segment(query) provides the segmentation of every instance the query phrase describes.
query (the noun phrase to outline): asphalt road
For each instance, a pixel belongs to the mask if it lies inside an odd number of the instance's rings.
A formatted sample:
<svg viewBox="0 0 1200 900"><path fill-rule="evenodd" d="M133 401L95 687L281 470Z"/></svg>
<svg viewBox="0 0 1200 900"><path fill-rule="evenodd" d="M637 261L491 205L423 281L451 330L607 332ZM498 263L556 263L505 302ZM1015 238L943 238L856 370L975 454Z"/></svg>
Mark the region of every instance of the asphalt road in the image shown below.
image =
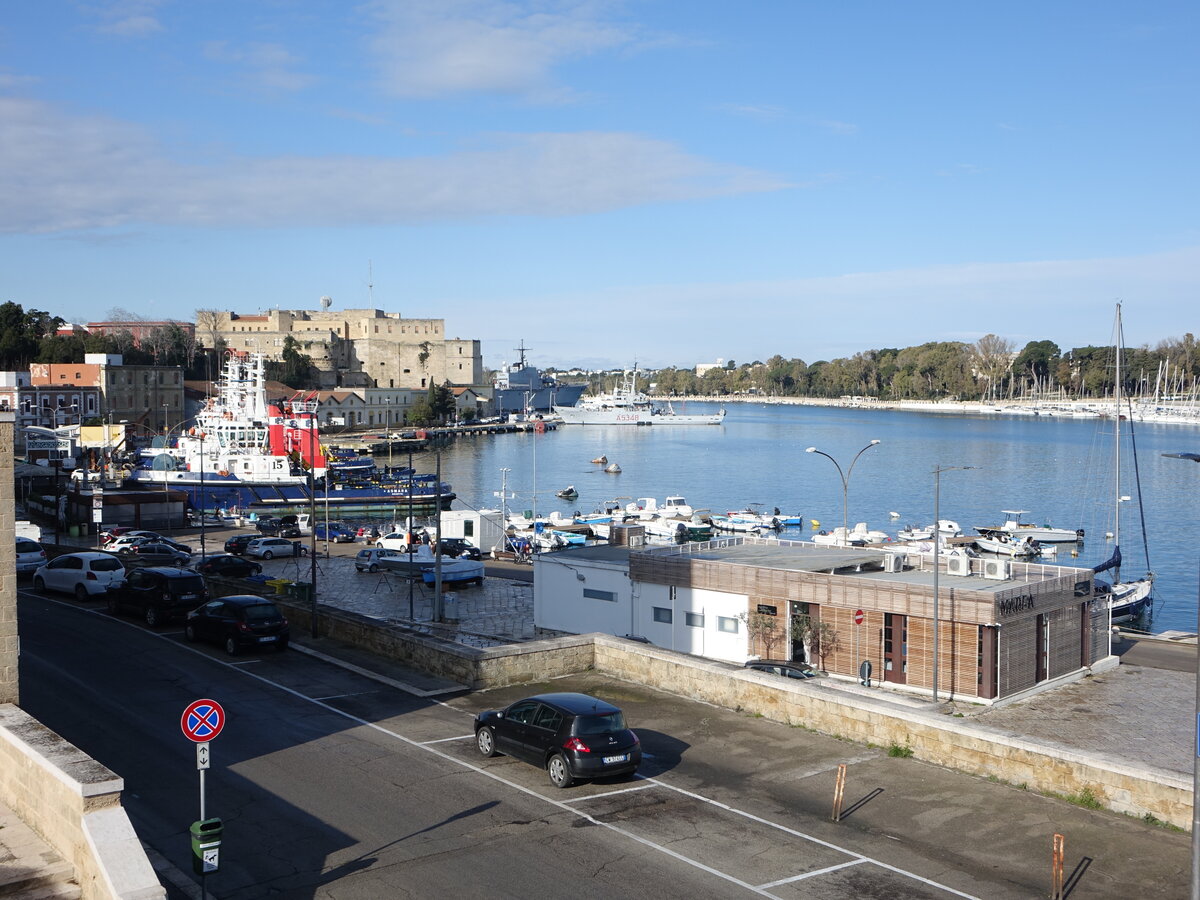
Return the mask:
<svg viewBox="0 0 1200 900"><path fill-rule="evenodd" d="M828 737L590 675L539 686L463 695L441 702L419 699L293 649L230 659L215 648L187 645L175 627L156 633L65 597L44 598L22 590L20 603L22 707L126 778L125 807L176 896L199 897L190 873L187 827L199 814L194 747L180 734L179 717L188 703L203 696L219 700L230 715L224 733L213 742L207 807L226 824L221 871L208 879L208 892L219 898L286 897L357 898L467 896L696 897L765 896L783 898L1022 898L1047 895L1051 834L1066 833L1071 898L1165 898L1185 895L1189 838L1130 819L1093 811ZM640 779L620 779L556 791L542 771L509 758L481 759L471 741L471 716L538 690L583 689L623 706L648 755ZM840 824L829 821L834 775L840 763L848 765L847 815Z"/></svg>
<svg viewBox="0 0 1200 900"><path fill-rule="evenodd" d="M1193 643L1180 643L1164 640L1139 638L1126 636L1120 643L1114 645L1114 651L1121 659L1123 663L1177 671L1195 673L1197 666L1197 645Z"/></svg>

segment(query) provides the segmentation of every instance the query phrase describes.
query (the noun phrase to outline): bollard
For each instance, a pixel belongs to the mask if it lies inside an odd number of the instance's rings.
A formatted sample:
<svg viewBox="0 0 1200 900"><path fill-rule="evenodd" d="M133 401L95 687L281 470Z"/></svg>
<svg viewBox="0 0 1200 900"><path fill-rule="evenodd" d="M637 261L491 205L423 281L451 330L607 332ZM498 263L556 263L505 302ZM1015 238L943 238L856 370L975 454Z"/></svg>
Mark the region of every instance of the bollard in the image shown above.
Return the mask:
<svg viewBox="0 0 1200 900"><path fill-rule="evenodd" d="M1064 836L1056 833L1053 837L1052 862L1052 887L1051 900L1064 900L1064 858L1065 854L1064 843Z"/></svg>
<svg viewBox="0 0 1200 900"><path fill-rule="evenodd" d="M835 790L832 816L833 822L839 822L842 809L846 772L846 764L839 764Z"/></svg>

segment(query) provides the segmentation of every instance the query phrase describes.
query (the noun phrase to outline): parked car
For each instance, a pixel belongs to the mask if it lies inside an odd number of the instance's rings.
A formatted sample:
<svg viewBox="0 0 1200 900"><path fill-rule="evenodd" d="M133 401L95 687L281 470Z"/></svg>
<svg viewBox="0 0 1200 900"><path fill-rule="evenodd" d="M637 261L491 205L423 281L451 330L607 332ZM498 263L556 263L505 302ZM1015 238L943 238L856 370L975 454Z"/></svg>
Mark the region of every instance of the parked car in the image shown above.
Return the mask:
<svg viewBox="0 0 1200 900"><path fill-rule="evenodd" d="M16 574L27 574L34 571L46 563L47 559L46 553L39 543L25 538L16 538Z"/></svg>
<svg viewBox="0 0 1200 900"><path fill-rule="evenodd" d="M743 667L795 679L805 679L824 676L824 674L806 663L795 661L786 661L764 660L748 660Z"/></svg>
<svg viewBox="0 0 1200 900"><path fill-rule="evenodd" d="M400 556L399 551L379 547L360 550L355 559L355 567L358 572L368 571L374 573L381 568L378 561L382 558Z"/></svg>
<svg viewBox="0 0 1200 900"><path fill-rule="evenodd" d="M193 567L202 574L207 575L234 577L246 577L262 573L262 565L235 555L223 554L209 556L195 563Z"/></svg>
<svg viewBox="0 0 1200 900"><path fill-rule="evenodd" d="M126 575L125 568L119 558L109 553L97 551L66 554L57 557L36 570L33 580L33 588L41 593L48 590L73 593L77 599L82 600L106 594L110 590L117 589L124 583Z"/></svg>
<svg viewBox="0 0 1200 900"><path fill-rule="evenodd" d="M107 532L104 541L105 550L115 550L114 544L119 540L130 542L140 539L151 539L155 540L164 537L157 532L116 527Z"/></svg>
<svg viewBox="0 0 1200 900"><path fill-rule="evenodd" d="M225 540L224 549L227 554L240 555L244 553L248 544L253 540L258 539L259 535L246 533L235 535Z"/></svg>
<svg viewBox="0 0 1200 900"><path fill-rule="evenodd" d="M299 537L302 533L295 516L286 516L284 517L266 517L258 520L255 527L261 535L284 537Z"/></svg>
<svg viewBox="0 0 1200 900"><path fill-rule="evenodd" d="M485 758L504 753L546 769L552 783L559 788L569 787L576 780L633 774L640 765L642 753L638 736L627 728L622 711L606 701L580 693L548 693L517 701L504 709L482 712L474 720L477 749Z"/></svg>
<svg viewBox="0 0 1200 900"><path fill-rule="evenodd" d="M302 556L308 554L308 548L297 541L292 541L279 537L265 537L251 540L246 547L244 553L246 555L267 560L277 557L288 556Z"/></svg>
<svg viewBox="0 0 1200 900"><path fill-rule="evenodd" d="M148 626L155 627L170 621L184 619L187 613L207 600L208 594L203 577L195 570L188 568L148 567L129 571L124 585L109 592L107 596L108 611L112 614L131 611L144 618Z"/></svg>
<svg viewBox="0 0 1200 900"><path fill-rule="evenodd" d="M160 565L174 563L182 564L190 561L191 555L190 550L179 549L179 545L162 542L146 541L123 547L119 552L129 558L138 560L147 565Z"/></svg>
<svg viewBox="0 0 1200 900"><path fill-rule="evenodd" d="M405 531L393 531L377 538L374 542L376 547L389 549L407 553L410 542L410 533ZM418 533L411 533L413 546L422 543Z"/></svg>
<svg viewBox="0 0 1200 900"><path fill-rule="evenodd" d="M331 542L354 542L357 537L357 531L339 522L331 522L327 524L322 523L316 526L316 538L320 540L327 540Z"/></svg>
<svg viewBox="0 0 1200 900"><path fill-rule="evenodd" d="M442 554L454 558L462 558L474 560L482 560L482 551L465 538L443 538L440 542Z"/></svg>
<svg viewBox="0 0 1200 900"><path fill-rule="evenodd" d="M189 641L203 640L219 643L231 656L248 647L274 646L281 651L287 647L289 639L288 621L271 601L255 595L233 595L211 601L187 613L185 636Z"/></svg>

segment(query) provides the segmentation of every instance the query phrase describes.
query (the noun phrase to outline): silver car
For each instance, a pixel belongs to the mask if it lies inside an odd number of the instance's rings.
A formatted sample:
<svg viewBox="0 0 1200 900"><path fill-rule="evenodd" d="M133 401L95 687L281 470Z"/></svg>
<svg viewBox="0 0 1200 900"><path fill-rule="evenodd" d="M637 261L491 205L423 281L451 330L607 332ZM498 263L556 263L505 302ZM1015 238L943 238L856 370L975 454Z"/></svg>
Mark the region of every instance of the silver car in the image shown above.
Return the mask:
<svg viewBox="0 0 1200 900"><path fill-rule="evenodd" d="M33 580L34 589L40 592L57 591L74 594L81 601L97 596L103 596L111 590L119 589L125 582L125 568L119 559L108 553L92 551L67 554L57 557L36 570Z"/></svg>
<svg viewBox="0 0 1200 900"><path fill-rule="evenodd" d="M380 558L393 557L400 555L397 551L390 549L377 547L364 549L357 554L355 560L355 567L358 572L368 571L373 573L379 571L380 567L379 562Z"/></svg>
<svg viewBox="0 0 1200 900"><path fill-rule="evenodd" d="M18 537L16 541L16 573L21 574L27 574L36 570L47 562L47 556L40 544L35 541Z"/></svg>

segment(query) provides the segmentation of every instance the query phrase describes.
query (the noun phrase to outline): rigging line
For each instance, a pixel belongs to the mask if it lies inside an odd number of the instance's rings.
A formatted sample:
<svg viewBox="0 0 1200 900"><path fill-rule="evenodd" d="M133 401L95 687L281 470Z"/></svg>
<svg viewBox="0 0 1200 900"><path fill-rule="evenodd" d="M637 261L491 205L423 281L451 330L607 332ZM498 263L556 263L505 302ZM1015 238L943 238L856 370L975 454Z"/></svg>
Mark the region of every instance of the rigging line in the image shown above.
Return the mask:
<svg viewBox="0 0 1200 900"><path fill-rule="evenodd" d="M1139 515L1141 527L1143 548L1148 572L1152 572L1150 561L1144 507L1144 502L1141 489L1140 470L1136 446L1136 434L1132 407L1130 403L1129 410L1129 430L1135 478L1135 486L1137 494Z"/></svg>

